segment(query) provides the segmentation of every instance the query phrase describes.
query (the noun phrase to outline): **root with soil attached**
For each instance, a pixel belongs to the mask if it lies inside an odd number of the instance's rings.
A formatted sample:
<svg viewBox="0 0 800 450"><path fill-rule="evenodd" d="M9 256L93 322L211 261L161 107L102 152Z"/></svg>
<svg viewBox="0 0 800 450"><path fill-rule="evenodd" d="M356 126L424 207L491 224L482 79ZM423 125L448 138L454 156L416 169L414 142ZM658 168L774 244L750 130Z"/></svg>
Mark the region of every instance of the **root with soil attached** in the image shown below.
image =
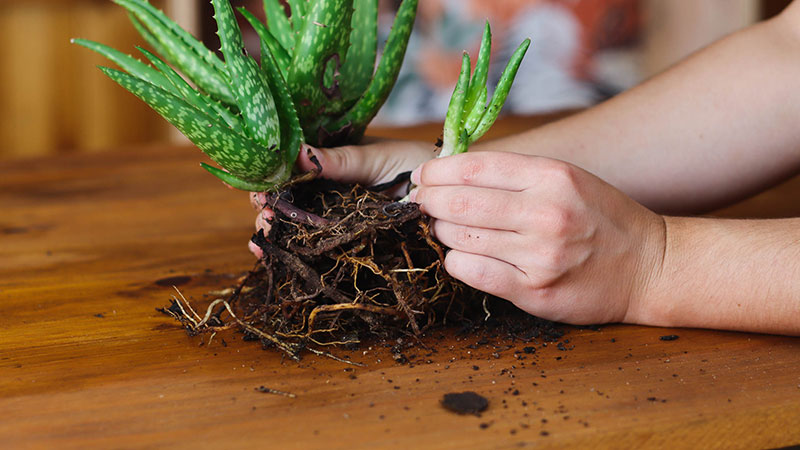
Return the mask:
<svg viewBox="0 0 800 450"><path fill-rule="evenodd" d="M179 319L192 335L238 326L248 338L257 339L266 347L275 347L297 360L303 350L351 363L319 349L331 345L355 346L365 337L392 338L402 334L417 336L433 325L454 321L473 323L487 319L486 296L449 276L443 269L444 250L431 238L428 221L416 204L395 202L373 189L317 179L293 184L284 193L268 195L268 206L276 212L268 237L259 231L251 240L263 250L263 257L255 269L225 298L212 302L203 318L199 317L184 299L185 308L176 296L171 307L163 311Z"/></svg>

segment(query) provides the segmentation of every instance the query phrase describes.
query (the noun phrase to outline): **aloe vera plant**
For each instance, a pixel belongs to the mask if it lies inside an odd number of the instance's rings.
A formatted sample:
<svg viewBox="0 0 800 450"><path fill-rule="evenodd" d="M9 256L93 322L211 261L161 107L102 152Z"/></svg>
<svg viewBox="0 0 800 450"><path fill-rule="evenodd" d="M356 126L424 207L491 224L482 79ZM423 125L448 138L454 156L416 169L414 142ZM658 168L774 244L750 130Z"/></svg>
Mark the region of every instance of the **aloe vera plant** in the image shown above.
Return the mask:
<svg viewBox="0 0 800 450"><path fill-rule="evenodd" d="M439 158L467 151L468 147L486 133L496 120L504 104L523 58L530 44L530 40L525 38L512 55L503 72L490 100L487 105L488 89L486 85L488 77L491 47L491 28L487 21L474 71L470 77L471 64L469 55L464 51L462 58L462 68L448 107L443 132L443 142Z"/></svg>
<svg viewBox="0 0 800 450"><path fill-rule="evenodd" d="M251 191L268 190L288 179L302 143L325 146L357 142L388 96L397 78L416 14L418 0L402 0L382 56L377 64L377 0L289 0L290 12L288 16L279 0L263 0L267 25L242 8L238 10L259 35L261 43L261 65L247 54L230 0L213 0L223 60L146 0L113 0L127 10L134 26L159 56L140 48L149 64L102 44L82 39L72 41L105 56L124 70L100 67L105 74L148 104L223 168L203 164L204 168L233 187Z"/></svg>

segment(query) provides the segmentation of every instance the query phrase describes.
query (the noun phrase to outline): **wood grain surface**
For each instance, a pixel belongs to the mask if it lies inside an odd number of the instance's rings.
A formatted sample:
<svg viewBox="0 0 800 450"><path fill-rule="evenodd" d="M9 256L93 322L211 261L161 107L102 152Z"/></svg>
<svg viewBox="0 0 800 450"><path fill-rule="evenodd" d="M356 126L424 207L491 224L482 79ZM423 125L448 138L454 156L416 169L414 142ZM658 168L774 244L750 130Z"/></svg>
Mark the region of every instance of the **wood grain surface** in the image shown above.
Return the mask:
<svg viewBox="0 0 800 450"><path fill-rule="evenodd" d="M435 448L583 447L610 448L771 448L800 443L800 338L697 330L612 325L595 330L569 328L562 347L491 338L484 345L474 346L481 336L435 331L423 340L425 346L406 353L412 364L397 364L384 344L365 345L358 351L335 351L365 365L361 368L310 355L297 364L232 333L190 338L175 322L154 310L167 304L175 286L198 303L208 302L205 292L229 286L256 262L245 248L255 219L245 194L226 189L196 166L202 155L195 149L157 147L128 149L99 155L64 156L0 164L0 442L2 448L355 448L378 447ZM782 216L799 214L800 180L796 179L722 213L727 216ZM472 390L488 398L491 406L479 417L449 413L439 403L445 393ZM406 130L373 130L373 134L412 136L433 141L437 125ZM538 123L530 119L508 119L494 131L498 135ZM293 394L295 398L258 392L260 385ZM677 334L678 340L662 341L659 336Z"/></svg>

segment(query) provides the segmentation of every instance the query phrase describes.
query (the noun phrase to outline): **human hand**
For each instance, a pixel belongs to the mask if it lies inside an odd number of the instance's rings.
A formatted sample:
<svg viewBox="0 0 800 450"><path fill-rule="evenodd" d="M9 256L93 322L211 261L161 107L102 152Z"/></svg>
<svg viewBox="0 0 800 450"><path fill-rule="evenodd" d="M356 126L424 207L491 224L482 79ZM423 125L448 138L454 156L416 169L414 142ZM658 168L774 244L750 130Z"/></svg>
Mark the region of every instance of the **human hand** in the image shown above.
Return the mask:
<svg viewBox="0 0 800 450"><path fill-rule="evenodd" d="M358 183L366 185L373 185L391 181L397 174L414 169L424 162L436 156L435 147L428 143L412 141L386 140L366 138L366 144L324 149L304 145L298 156L297 166L300 171L304 172L317 168L310 158L313 153L322 168L320 176L346 183ZM251 205L259 212L255 224L257 231L263 229L266 235L270 228L270 222L274 217L274 213L266 204L266 196L262 193L250 192ZM248 247L259 259L262 255L261 248L249 241ZM395 192L389 191L390 195L401 195L399 190Z"/></svg>
<svg viewBox="0 0 800 450"><path fill-rule="evenodd" d="M445 258L445 270L454 277L480 290L511 301L523 310L542 318L576 324L642 321L645 307L643 299L652 279L658 274L663 257L665 238L664 220L600 179L577 167L558 160L503 152L480 152L462 154L426 162L412 173L412 182L418 186L410 195L410 199L420 204L423 211L435 220L432 226L433 234L450 249Z"/></svg>

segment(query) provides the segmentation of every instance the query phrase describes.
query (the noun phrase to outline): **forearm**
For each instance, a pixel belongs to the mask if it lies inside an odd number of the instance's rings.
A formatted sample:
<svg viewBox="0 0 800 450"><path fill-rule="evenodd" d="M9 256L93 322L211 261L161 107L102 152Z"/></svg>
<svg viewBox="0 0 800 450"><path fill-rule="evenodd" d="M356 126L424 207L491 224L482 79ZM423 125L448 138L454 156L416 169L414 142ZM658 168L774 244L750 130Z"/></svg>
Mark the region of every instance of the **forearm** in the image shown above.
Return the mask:
<svg viewBox="0 0 800 450"><path fill-rule="evenodd" d="M626 321L649 325L709 328L796 335L800 335L800 219L752 220L732 220L666 217L666 247L660 271L653 273L647 288L637 302L630 305Z"/></svg>
<svg viewBox="0 0 800 450"><path fill-rule="evenodd" d="M510 151L543 155L571 162L596 174L652 209L662 212L682 213L708 210L737 200L789 177L800 169L800 40L800 24L793 16L800 14L790 11L777 19L755 26L722 40L651 80L594 108L566 119L526 133L478 145L476 149Z"/></svg>

